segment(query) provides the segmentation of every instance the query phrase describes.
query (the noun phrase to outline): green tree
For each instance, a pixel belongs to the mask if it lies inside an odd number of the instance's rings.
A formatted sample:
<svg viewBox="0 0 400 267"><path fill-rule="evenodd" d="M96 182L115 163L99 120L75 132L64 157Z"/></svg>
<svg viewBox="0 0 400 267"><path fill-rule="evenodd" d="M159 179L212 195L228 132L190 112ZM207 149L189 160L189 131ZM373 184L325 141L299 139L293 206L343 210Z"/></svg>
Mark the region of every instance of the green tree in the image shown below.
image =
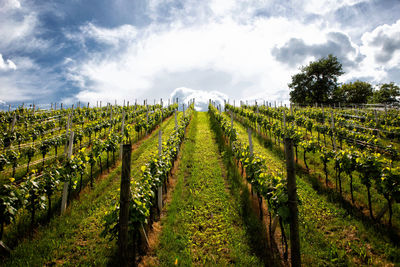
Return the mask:
<svg viewBox="0 0 400 267"><path fill-rule="evenodd" d="M308 66L301 67L301 72L292 76L292 82L288 85L291 90L290 95L290 100L295 103L305 105L311 105L315 103L322 103L327 104L332 102L333 96L333 92L338 88L337 80L340 75L344 73L342 70L342 65L334 55L328 55L328 57L319 59L318 61L310 62Z"/></svg>
<svg viewBox="0 0 400 267"><path fill-rule="evenodd" d="M357 81L341 85L334 93L334 101L337 102L343 102L347 103L360 104L367 103L372 96L373 94L373 89L371 84L370 83L357 80Z"/></svg>
<svg viewBox="0 0 400 267"><path fill-rule="evenodd" d="M379 103L388 104L399 103L399 100L395 98L399 96L400 96L400 87L391 82L392 83L385 83L380 85L378 90L374 91L373 94L372 99L372 103Z"/></svg>

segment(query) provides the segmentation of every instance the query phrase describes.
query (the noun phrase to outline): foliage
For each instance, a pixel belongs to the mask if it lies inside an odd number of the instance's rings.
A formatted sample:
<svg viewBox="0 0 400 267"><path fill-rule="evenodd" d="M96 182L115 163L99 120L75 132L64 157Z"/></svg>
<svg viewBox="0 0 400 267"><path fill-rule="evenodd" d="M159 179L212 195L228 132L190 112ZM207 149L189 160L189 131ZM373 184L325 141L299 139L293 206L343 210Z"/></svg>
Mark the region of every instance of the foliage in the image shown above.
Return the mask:
<svg viewBox="0 0 400 267"><path fill-rule="evenodd" d="M344 73L342 70L342 65L334 55L328 55L328 57L319 59L318 61L310 62L309 65L301 67L301 72L292 76L292 82L288 85L291 90L290 97L291 102L303 105L311 105L315 103L322 103L327 104L333 102L333 93L337 87L337 80L340 75Z"/></svg>

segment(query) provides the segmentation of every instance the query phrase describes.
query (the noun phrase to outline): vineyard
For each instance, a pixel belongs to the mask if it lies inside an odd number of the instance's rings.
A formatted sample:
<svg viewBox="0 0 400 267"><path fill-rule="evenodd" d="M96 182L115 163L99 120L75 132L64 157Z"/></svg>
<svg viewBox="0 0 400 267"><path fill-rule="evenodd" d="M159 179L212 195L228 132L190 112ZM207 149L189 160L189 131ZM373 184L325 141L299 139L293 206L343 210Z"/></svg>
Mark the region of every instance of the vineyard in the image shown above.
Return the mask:
<svg viewBox="0 0 400 267"><path fill-rule="evenodd" d="M393 108L324 107L272 106L268 103L250 105L242 103L238 106L227 101L223 107L210 100L207 112L194 111L195 99L183 104L176 101L165 103L121 105L56 107L46 110L24 107L0 113L0 214L1 266L81 265L110 266L232 265L249 266L352 266L358 265L395 266L400 264L400 111Z"/></svg>

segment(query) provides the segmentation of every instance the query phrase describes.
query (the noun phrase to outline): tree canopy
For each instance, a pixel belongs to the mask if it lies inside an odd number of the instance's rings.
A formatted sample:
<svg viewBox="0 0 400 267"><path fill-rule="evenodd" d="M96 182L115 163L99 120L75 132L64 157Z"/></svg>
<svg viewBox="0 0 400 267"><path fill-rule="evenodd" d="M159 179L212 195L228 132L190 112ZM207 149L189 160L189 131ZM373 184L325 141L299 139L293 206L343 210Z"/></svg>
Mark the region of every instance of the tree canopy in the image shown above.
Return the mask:
<svg viewBox="0 0 400 267"><path fill-rule="evenodd" d="M370 102L375 103L381 103L388 104L399 103L399 100L396 98L400 96L400 87L391 82L392 83L385 83L380 85L378 90L374 91Z"/></svg>
<svg viewBox="0 0 400 267"><path fill-rule="evenodd" d="M373 94L373 88L370 83L357 80L358 81L342 84L334 93L333 102L339 103L343 103L360 104L367 103Z"/></svg>
<svg viewBox="0 0 400 267"><path fill-rule="evenodd" d="M333 93L337 90L338 86L337 81L339 76L343 74L342 65L334 55L328 55L328 57L319 59L319 60L309 63L309 65L301 67L301 72L292 76L292 82L288 85L291 90L290 97L291 102L303 105L311 105L315 103L319 103L328 104L334 101Z"/></svg>

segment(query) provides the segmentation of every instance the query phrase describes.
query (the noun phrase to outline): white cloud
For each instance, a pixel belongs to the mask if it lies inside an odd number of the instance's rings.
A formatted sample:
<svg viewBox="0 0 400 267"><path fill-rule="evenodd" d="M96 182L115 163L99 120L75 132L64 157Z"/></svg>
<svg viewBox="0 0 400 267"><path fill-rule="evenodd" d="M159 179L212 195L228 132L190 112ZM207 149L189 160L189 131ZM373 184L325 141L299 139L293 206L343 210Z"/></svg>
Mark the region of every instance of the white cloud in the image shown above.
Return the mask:
<svg viewBox="0 0 400 267"><path fill-rule="evenodd" d="M4 12L9 11L15 9L19 9L21 6L20 2L17 0L2 0L2 2L0 2L0 12Z"/></svg>
<svg viewBox="0 0 400 267"><path fill-rule="evenodd" d="M364 53L374 58L374 61L378 64L384 63L388 67L394 67L400 65L400 19L395 24L389 25L385 24L377 27L371 32L367 32L363 34L362 38L363 46L362 48Z"/></svg>
<svg viewBox="0 0 400 267"><path fill-rule="evenodd" d="M96 99L122 100L130 97L137 98L147 98L150 93L166 97L173 88L189 85L177 82L174 87L164 88L156 92L154 88L161 87L154 82L160 77L165 77L157 83L170 84L178 73L189 72L196 80L196 72L212 71L218 73L223 73L230 77L225 86L216 90L230 95L231 98L248 98L255 93L262 91L269 92L268 96L273 98L277 95L273 92L285 90L291 74L297 69L281 64L272 57L270 51L276 44L282 44L291 37L301 37L305 40L324 41L326 37L320 34L321 30L317 25L302 25L285 18L261 18L254 20L252 24L241 24L230 18L226 18L199 25L185 25L179 22L165 26L154 24L142 31L135 38L128 41L123 49L89 54L87 59L75 62L70 62L69 78L84 88L76 97L83 101L90 101ZM119 40L129 38L120 28L107 29L107 35ZM209 92L210 88L209 81L205 80L195 87ZM90 32L94 33L105 32L92 24Z"/></svg>
<svg viewBox="0 0 400 267"><path fill-rule="evenodd" d="M65 34L67 38L77 40L85 44L86 39L93 39L99 43L102 43L114 46L117 46L123 43L129 42L134 40L136 36L137 32L136 28L131 25L123 25L112 29L101 27L96 26L92 23L88 23L78 28L81 30L77 33L73 33L69 32Z"/></svg>
<svg viewBox="0 0 400 267"><path fill-rule="evenodd" d="M311 13L319 14L323 15L336 10L341 7L348 5L354 5L361 2L365 2L365 0L304 0L302 6L303 6L305 11Z"/></svg>
<svg viewBox="0 0 400 267"><path fill-rule="evenodd" d="M362 43L360 47L360 51L365 57L358 69L354 69L350 72L342 76L342 81L349 79L361 77L364 78L368 78L371 82L378 83L391 82L388 72L392 69L400 68L400 19L397 22L391 25L385 24L377 27L370 32L367 32L363 34L361 39Z"/></svg>
<svg viewBox="0 0 400 267"><path fill-rule="evenodd" d="M209 102L210 99L218 104L224 105L224 100L228 99L227 95L220 92L215 91L211 91L197 90L189 88L183 87L179 87L181 88L177 88L171 93L170 98L174 100L178 98L180 108L183 103L187 104L190 100L195 99L195 109L198 111L207 111Z"/></svg>
<svg viewBox="0 0 400 267"><path fill-rule="evenodd" d="M9 59L8 58L5 62L1 53L0 55L0 70L6 71L9 70L16 70L17 68L14 62Z"/></svg>

